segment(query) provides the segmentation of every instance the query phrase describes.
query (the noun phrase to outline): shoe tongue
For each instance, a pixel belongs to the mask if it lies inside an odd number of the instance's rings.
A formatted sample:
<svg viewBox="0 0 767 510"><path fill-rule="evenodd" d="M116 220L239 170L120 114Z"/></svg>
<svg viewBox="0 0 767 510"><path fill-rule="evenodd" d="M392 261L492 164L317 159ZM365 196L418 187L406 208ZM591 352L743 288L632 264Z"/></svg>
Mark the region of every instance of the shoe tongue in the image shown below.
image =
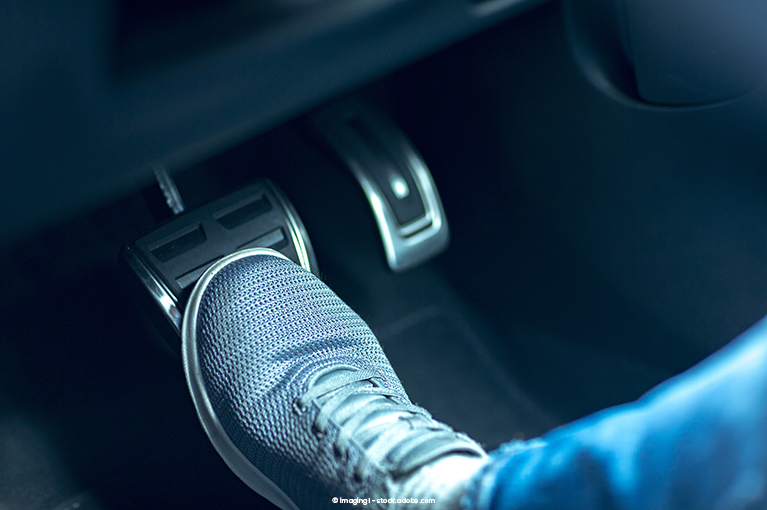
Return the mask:
<svg viewBox="0 0 767 510"><path fill-rule="evenodd" d="M349 373L355 372L353 369L347 368L338 368L338 369L326 372L321 375L314 381L313 385L316 386L327 383L331 383Z"/></svg>

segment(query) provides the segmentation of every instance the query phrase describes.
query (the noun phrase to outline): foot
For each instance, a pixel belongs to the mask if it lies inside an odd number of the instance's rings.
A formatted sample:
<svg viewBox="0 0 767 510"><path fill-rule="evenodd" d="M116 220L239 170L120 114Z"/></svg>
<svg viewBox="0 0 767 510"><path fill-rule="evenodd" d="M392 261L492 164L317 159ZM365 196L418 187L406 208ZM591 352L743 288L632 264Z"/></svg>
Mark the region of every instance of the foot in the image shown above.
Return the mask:
<svg viewBox="0 0 767 510"><path fill-rule="evenodd" d="M211 267L197 284L191 296L183 322L183 356L188 385L201 422L212 443L233 471L251 488L284 510L330 508L343 500L364 499L368 507L391 508L390 500L419 496L403 493L408 487L423 487L426 475L458 459L477 467L486 459L483 449L469 438L432 419L425 410L412 404L376 339L365 323L316 277L272 250L254 248L228 256Z"/></svg>

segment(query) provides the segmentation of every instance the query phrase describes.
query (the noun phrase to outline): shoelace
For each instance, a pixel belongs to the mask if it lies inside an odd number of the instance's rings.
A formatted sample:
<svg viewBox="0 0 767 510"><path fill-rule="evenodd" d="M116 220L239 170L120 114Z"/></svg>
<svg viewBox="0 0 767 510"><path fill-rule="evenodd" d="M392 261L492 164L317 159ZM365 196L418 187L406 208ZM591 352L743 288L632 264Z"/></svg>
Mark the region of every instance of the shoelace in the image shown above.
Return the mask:
<svg viewBox="0 0 767 510"><path fill-rule="evenodd" d="M447 426L436 421L424 410L414 405L396 402L398 394L376 382L377 374L371 370L348 370L312 387L294 403L301 410L305 410L313 401L320 409L312 424L313 432L320 436L325 435L331 422L340 429L332 447L338 457L347 458L346 446L354 440L366 453L353 471L356 481L367 479L376 465L396 478L406 475L448 453L455 452L478 453L479 447ZM369 419L382 412L402 414L394 421L368 424ZM358 399L352 398L360 395L380 397L371 399Z"/></svg>

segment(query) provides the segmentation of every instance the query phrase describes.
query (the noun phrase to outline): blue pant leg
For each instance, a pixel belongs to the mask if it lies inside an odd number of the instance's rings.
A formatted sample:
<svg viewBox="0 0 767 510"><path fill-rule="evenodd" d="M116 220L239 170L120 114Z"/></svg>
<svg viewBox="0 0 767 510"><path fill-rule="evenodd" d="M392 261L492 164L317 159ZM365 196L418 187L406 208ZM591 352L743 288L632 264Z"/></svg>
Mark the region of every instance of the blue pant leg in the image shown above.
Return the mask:
<svg viewBox="0 0 767 510"><path fill-rule="evenodd" d="M603 411L554 430L535 440L507 444L493 454L493 459L479 475L464 500L465 507L480 510L534 509L541 510L585 509L682 510L767 509L767 319L763 319L732 343L686 372L660 385L635 402Z"/></svg>

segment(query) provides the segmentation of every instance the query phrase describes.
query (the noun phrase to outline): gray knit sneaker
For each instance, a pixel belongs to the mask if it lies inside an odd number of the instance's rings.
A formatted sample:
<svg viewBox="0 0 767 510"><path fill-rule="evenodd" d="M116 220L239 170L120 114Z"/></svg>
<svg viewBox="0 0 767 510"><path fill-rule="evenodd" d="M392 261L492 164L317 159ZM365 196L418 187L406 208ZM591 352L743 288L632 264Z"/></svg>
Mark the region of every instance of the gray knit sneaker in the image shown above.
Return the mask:
<svg viewBox="0 0 767 510"><path fill-rule="evenodd" d="M198 282L191 295L183 325L183 357L188 385L202 425L219 454L247 485L282 509L339 508L335 503L358 498L369 507L385 508L399 481L435 460L454 453L480 457L486 455L476 443L431 418L427 412L410 401L376 339L365 323L316 277L272 250L254 248L228 256L211 267Z"/></svg>

